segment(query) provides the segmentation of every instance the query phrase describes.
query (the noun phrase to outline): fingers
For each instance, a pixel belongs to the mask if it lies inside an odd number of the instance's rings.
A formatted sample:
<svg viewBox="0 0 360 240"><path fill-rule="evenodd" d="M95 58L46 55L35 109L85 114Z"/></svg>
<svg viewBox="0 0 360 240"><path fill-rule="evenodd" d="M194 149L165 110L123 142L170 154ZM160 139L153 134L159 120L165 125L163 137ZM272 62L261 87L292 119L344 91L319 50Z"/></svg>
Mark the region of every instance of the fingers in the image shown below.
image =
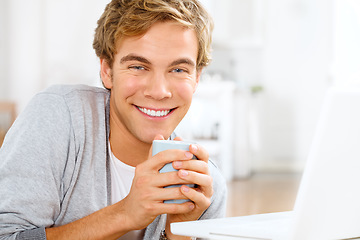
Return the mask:
<svg viewBox="0 0 360 240"><path fill-rule="evenodd" d="M206 197L211 197L213 193L212 183L213 181L211 176L206 174L197 173L197 172L183 170L179 170L178 174L180 178L187 182L189 182L198 185L198 188L202 194L203 193Z"/></svg>
<svg viewBox="0 0 360 240"><path fill-rule="evenodd" d="M213 194L212 182L212 178L210 175L183 169L178 170L180 171L173 172L161 173L158 177L150 176L140 178L135 182L135 186L140 187L150 182L152 186L156 186L156 188L151 191L148 191L145 198L150 199L156 200L185 199L189 198L193 201L198 205L198 201L201 197L197 194L194 198L192 195L188 196L183 194L179 187L188 184L193 184L197 185L197 192L202 195L202 199L203 198L210 198ZM207 201L201 199L200 204L204 202L206 203ZM175 187L167 187L169 186L173 186L178 185Z"/></svg>
<svg viewBox="0 0 360 240"><path fill-rule="evenodd" d="M189 151L179 150L167 150L160 152L153 156L150 156L148 160L143 163L144 167L153 169L151 171L158 171L166 164L172 162L172 167L180 171L175 172L162 173L152 180L152 185L158 187L162 187L164 191L155 191L154 193L159 202L163 204L164 213L173 214L178 214L184 211L190 211L189 207L196 208L200 211L206 209L210 204L210 199L213 194L212 181L208 166L209 153L201 146L196 144L190 144ZM190 199L192 202L177 204L162 203L160 199L164 200L179 199ZM197 188L190 188L185 184L196 184ZM154 140L163 140L163 136L156 136ZM163 188L171 185L178 185L181 187ZM179 141L183 140L177 136L174 140ZM193 160L193 156L196 156L197 160Z"/></svg>
<svg viewBox="0 0 360 240"><path fill-rule="evenodd" d="M161 214L185 214L190 212L195 208L195 204L193 202L189 201L190 202L180 203L182 204L176 203L160 203L158 204L162 204L161 207L162 211Z"/></svg>
<svg viewBox="0 0 360 240"><path fill-rule="evenodd" d="M189 148L190 152L196 156L197 158L198 159L203 161L208 162L209 156L208 152L201 146L197 144L191 144Z"/></svg>
<svg viewBox="0 0 360 240"><path fill-rule="evenodd" d="M201 190L197 188L191 188L185 185L182 185L180 189L182 193L186 198L190 199L194 203L197 208L203 209L203 210L208 208L210 206L211 202L211 197L205 197Z"/></svg>
<svg viewBox="0 0 360 240"><path fill-rule="evenodd" d="M152 156L152 145L149 152L149 156L148 159L154 161L145 161L150 164L152 163L156 163L157 164L156 168L159 169L164 165L171 162L178 160L187 160L192 159L195 155L198 160L201 160L207 163L209 158L209 154L208 153L202 146L195 144L191 144L189 147L189 152L181 150L166 150L156 154L156 155ZM164 137L161 135L156 135L154 139L155 140L164 140ZM183 139L181 137L177 137L173 140L180 141ZM159 166L160 164L160 168L158 168Z"/></svg>
<svg viewBox="0 0 360 240"><path fill-rule="evenodd" d="M212 177L209 175L191 171L187 171L187 170L182 169L178 171L178 174L179 178L183 179L184 181L189 182L202 186L211 186L212 184Z"/></svg>
<svg viewBox="0 0 360 240"><path fill-rule="evenodd" d="M173 185L179 185L188 184L192 184L192 182L190 182L185 179L180 178L177 171L172 171L174 172L161 173L158 178L154 179L152 179L152 183L154 186L161 187L165 187Z"/></svg>
<svg viewBox="0 0 360 240"><path fill-rule="evenodd" d="M184 204L174 203L164 203L164 201L169 200L180 200L189 199L181 192L181 187L186 185L176 185L176 186L161 188L153 188L150 190L146 191L142 191L140 199L142 199L142 202L152 203L152 206L144 206L146 207L144 208L149 207L151 208L155 206L154 204L155 204L159 207L158 209L163 212L161 213L184 213L189 211L192 210L188 208L183 206L179 208L170 207L170 212L168 212L168 205L182 205ZM191 204L189 205L193 205L195 204ZM159 212L156 213L159 214Z"/></svg>
<svg viewBox="0 0 360 240"><path fill-rule="evenodd" d="M164 140L164 137L162 135L158 134L157 134L154 139L155 140ZM153 146L151 144L150 150L148 156L148 160L152 155L152 150Z"/></svg>
<svg viewBox="0 0 360 240"><path fill-rule="evenodd" d="M194 160L186 161L181 161L177 160L172 163L173 168L178 170L183 169L185 169L201 173L208 174L209 174L209 170L208 165L205 161Z"/></svg>
<svg viewBox="0 0 360 240"><path fill-rule="evenodd" d="M193 154L187 151L181 150L172 149L170 150L165 150L160 152L153 156L150 156L149 159L141 164L142 165L147 168L149 168L153 170L154 171L158 171L167 163L173 162L178 160L182 161L186 160L190 160L193 158Z"/></svg>
<svg viewBox="0 0 360 240"><path fill-rule="evenodd" d="M162 201L171 200L184 200L184 199L188 200L189 199L185 196L183 194L180 189L182 185L171 185L173 186L166 187L162 189L156 193L156 197Z"/></svg>
<svg viewBox="0 0 360 240"><path fill-rule="evenodd" d="M135 226L137 221L142 221L146 218L150 216L151 219L161 214L182 214L187 213L194 209L195 207L194 203L190 202L180 203L164 203L164 200L179 199L187 199L180 190L180 186L175 188L154 188L150 191L142 191L138 193L138 197L134 198L135 197L129 195L123 200L128 202L128 207L125 209L131 209L132 213L130 215L135 218L134 224ZM135 216L138 215L138 217Z"/></svg>

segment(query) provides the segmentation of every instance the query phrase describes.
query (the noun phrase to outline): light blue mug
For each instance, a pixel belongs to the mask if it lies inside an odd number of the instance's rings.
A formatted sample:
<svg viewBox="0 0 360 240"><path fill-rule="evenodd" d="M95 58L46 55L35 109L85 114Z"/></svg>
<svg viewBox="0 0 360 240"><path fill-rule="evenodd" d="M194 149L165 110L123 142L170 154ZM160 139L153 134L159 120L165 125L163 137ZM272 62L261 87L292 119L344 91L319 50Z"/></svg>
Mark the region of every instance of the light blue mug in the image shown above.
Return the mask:
<svg viewBox="0 0 360 240"><path fill-rule="evenodd" d="M189 151L189 146L194 143L190 142L183 141L167 140L155 140L153 141L152 150L152 154L153 156L158 153L165 150L174 149L178 149L182 150ZM172 163L167 163L158 171L161 173L168 172L177 171L179 170L174 169L172 165ZM163 202L168 203L183 203L191 200L187 199L176 199L174 200L166 200ZM188 184L186 185L194 189L195 185L193 184ZM169 186L165 186L168 187L179 187L182 185L171 185ZM197 159L194 155L193 159Z"/></svg>

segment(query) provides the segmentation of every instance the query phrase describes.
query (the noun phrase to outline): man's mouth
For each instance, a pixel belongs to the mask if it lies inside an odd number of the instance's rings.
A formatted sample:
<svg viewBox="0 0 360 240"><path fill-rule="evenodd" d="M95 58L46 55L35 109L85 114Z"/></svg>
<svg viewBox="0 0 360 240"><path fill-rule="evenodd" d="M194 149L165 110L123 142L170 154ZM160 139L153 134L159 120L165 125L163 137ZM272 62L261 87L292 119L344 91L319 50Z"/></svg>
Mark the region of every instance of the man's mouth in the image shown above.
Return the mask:
<svg viewBox="0 0 360 240"><path fill-rule="evenodd" d="M164 117L168 115L173 109L165 110L157 110L149 109L141 107L139 107L137 106L138 109L145 114L151 117Z"/></svg>

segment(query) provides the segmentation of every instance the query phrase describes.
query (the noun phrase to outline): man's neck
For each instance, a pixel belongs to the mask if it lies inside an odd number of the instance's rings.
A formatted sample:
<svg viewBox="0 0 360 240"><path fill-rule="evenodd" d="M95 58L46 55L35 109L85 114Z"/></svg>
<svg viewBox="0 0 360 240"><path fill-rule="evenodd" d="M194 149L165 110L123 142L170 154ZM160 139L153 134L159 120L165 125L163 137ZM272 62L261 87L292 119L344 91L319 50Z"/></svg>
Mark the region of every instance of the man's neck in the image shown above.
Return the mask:
<svg viewBox="0 0 360 240"><path fill-rule="evenodd" d="M135 137L120 123L114 122L110 116L110 140L109 138L111 149L116 158L128 165L135 167L139 164L145 161L148 157L151 144L146 143L139 140Z"/></svg>

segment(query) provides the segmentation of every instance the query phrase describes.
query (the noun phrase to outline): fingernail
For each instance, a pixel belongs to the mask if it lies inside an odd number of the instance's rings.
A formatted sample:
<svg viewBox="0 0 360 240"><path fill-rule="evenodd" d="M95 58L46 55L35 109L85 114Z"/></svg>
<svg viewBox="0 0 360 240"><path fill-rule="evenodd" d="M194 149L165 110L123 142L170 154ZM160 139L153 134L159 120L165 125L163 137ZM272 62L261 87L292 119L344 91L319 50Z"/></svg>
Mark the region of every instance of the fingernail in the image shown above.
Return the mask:
<svg viewBox="0 0 360 240"><path fill-rule="evenodd" d="M196 152L197 152L198 148L198 146L194 144L191 145L193 151Z"/></svg>
<svg viewBox="0 0 360 240"><path fill-rule="evenodd" d="M182 162L180 161L174 161L174 167L179 168L182 166Z"/></svg>
<svg viewBox="0 0 360 240"><path fill-rule="evenodd" d="M196 207L195 206L193 203L189 205L190 210L192 210Z"/></svg>
<svg viewBox="0 0 360 240"><path fill-rule="evenodd" d="M188 176L188 171L184 170L180 170L180 175L184 177Z"/></svg>
<svg viewBox="0 0 360 240"><path fill-rule="evenodd" d="M182 187L184 192L189 192L189 187L185 185L182 186L184 187Z"/></svg>
<svg viewBox="0 0 360 240"><path fill-rule="evenodd" d="M193 157L193 154L189 152L185 152L185 156L190 159Z"/></svg>

